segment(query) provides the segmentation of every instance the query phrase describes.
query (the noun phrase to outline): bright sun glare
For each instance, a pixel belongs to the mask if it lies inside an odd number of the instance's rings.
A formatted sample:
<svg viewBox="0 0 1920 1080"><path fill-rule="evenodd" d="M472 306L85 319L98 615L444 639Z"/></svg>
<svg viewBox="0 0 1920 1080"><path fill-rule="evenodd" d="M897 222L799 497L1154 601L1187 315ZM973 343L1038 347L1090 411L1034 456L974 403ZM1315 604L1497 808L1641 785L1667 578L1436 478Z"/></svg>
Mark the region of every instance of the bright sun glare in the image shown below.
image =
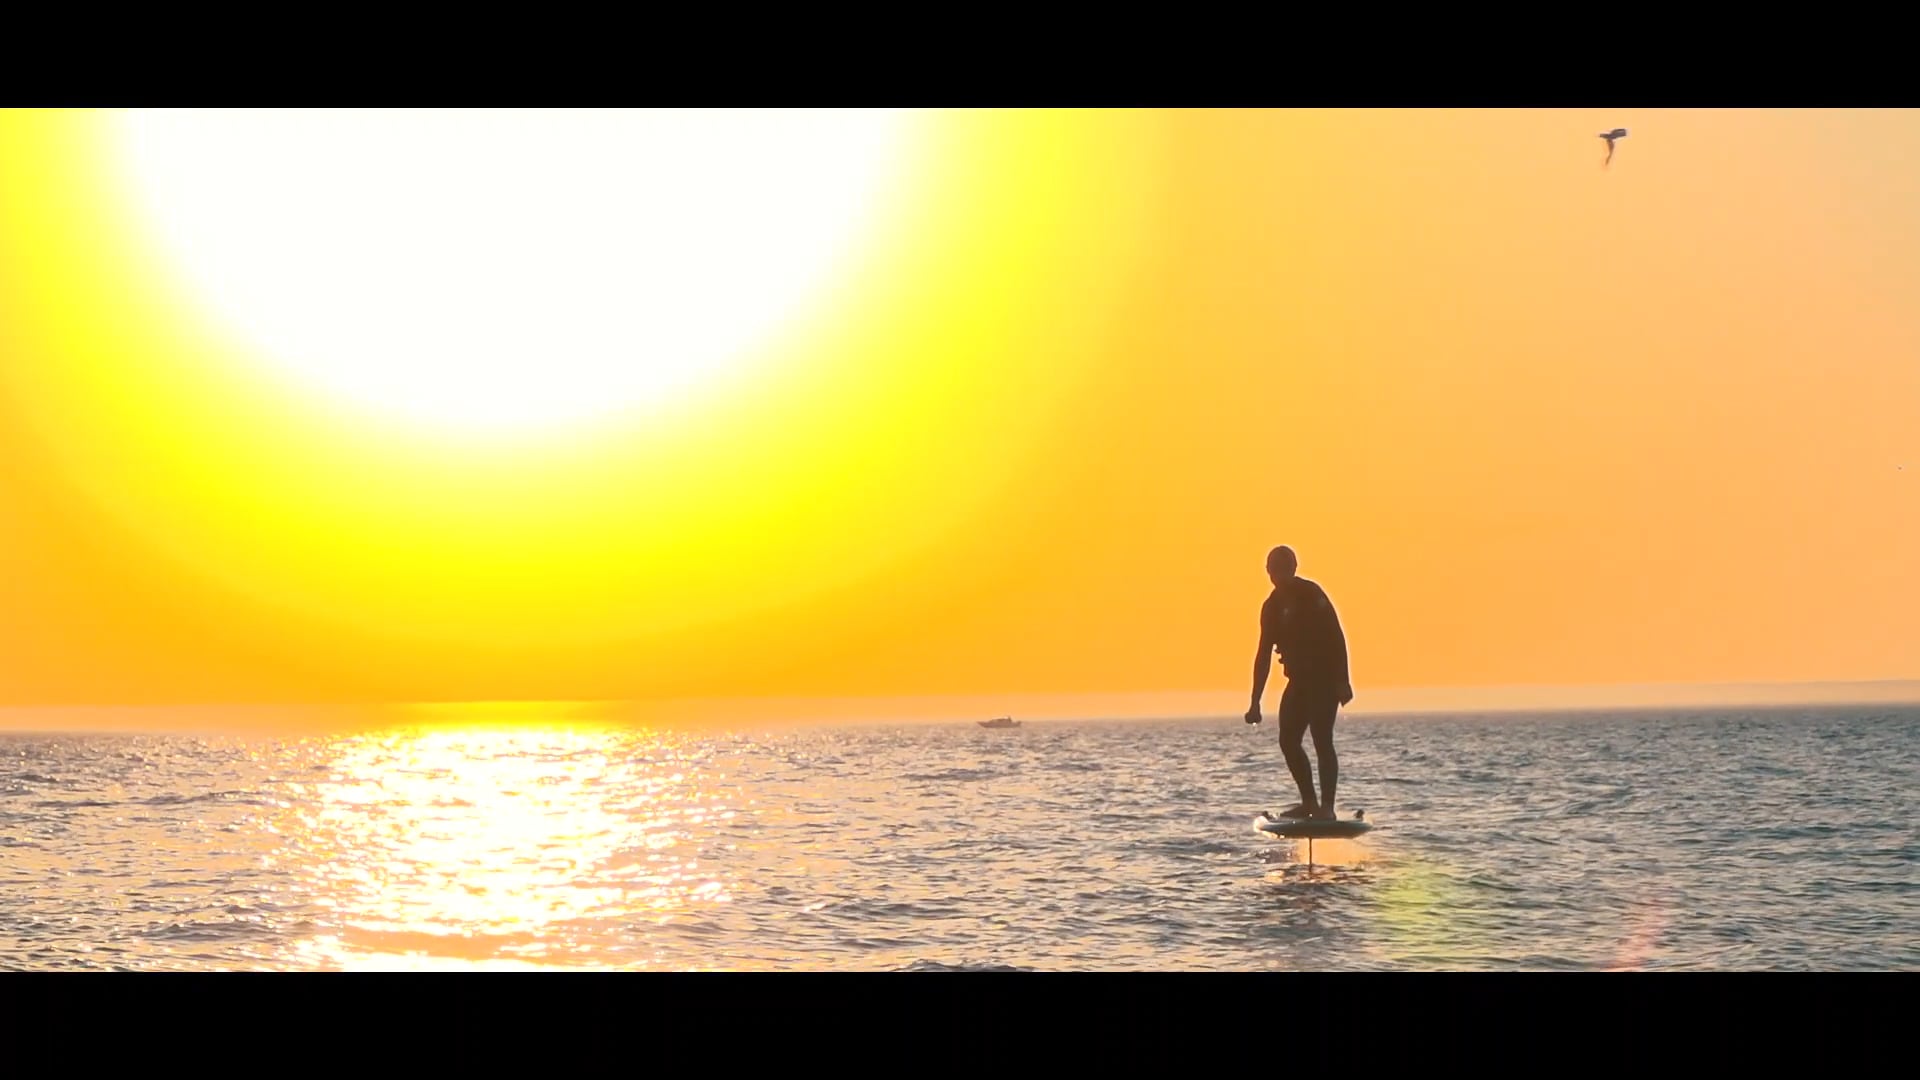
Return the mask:
<svg viewBox="0 0 1920 1080"><path fill-rule="evenodd" d="M745 358L832 280L860 241L899 157L903 117L896 111L673 110L472 112L183 110L127 112L118 133L133 196L166 256L230 332L314 390L432 427L490 431L550 427L611 410L669 405Z"/></svg>

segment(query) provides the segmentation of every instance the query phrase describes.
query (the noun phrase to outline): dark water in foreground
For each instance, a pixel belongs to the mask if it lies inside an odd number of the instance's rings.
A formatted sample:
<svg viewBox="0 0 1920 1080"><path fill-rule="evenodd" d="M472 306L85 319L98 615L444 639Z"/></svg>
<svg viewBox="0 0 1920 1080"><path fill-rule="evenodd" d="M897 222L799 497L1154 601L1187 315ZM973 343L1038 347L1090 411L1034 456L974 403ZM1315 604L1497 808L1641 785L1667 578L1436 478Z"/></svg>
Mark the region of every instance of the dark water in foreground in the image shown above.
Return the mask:
<svg viewBox="0 0 1920 1080"><path fill-rule="evenodd" d="M316 739L0 735L0 969L295 969L523 967L918 970L999 966L1052 970L1464 969L1920 969L1915 798L1920 765L1920 707L1730 713L1342 719L1342 817L1361 807L1379 827L1360 842L1316 841L1312 869L1301 846L1255 834L1252 814L1293 801L1269 723L1252 730L1236 720L1032 724L1005 732L960 725L696 735L581 728L449 728Z"/></svg>

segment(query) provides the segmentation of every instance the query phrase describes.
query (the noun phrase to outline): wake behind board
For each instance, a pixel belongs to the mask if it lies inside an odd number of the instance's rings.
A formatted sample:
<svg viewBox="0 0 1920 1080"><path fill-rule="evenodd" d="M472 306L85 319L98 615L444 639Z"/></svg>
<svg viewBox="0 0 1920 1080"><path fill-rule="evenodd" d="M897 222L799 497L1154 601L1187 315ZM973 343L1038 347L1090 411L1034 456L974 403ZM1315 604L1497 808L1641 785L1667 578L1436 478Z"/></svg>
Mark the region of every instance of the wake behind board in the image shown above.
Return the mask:
<svg viewBox="0 0 1920 1080"><path fill-rule="evenodd" d="M1344 839L1358 836L1371 830L1373 826L1360 818L1331 820L1283 817L1276 817L1264 812L1254 818L1254 826L1258 831L1280 837L1299 839Z"/></svg>

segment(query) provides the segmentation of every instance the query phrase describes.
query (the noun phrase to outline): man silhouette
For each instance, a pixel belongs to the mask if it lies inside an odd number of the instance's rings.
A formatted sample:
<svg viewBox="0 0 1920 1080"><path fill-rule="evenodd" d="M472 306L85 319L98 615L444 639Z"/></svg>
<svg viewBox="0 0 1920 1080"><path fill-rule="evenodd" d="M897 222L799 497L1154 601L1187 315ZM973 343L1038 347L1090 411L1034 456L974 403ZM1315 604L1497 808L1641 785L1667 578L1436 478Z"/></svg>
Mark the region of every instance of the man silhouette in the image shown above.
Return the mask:
<svg viewBox="0 0 1920 1080"><path fill-rule="evenodd" d="M1260 610L1260 642L1253 672L1252 705L1244 718L1248 724L1259 724L1262 698L1274 654L1279 654L1288 681L1278 707L1280 744L1289 769L1301 793L1301 803L1270 817L1334 818L1338 765L1333 742L1333 727L1339 708L1353 699L1344 634L1331 602L1319 584L1297 576L1298 559L1290 547L1280 546L1268 553L1266 569L1274 588ZM1320 768L1320 795L1316 799L1311 766L1302 745L1303 735L1311 729Z"/></svg>

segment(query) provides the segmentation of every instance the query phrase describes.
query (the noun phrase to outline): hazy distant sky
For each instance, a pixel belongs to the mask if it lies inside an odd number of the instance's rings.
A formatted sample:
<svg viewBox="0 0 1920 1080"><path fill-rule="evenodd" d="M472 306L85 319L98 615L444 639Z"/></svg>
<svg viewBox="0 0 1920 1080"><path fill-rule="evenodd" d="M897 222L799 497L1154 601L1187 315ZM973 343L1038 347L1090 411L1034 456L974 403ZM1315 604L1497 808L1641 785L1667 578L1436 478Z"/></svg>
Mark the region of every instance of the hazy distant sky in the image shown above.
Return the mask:
<svg viewBox="0 0 1920 1080"><path fill-rule="evenodd" d="M530 698L1086 693L1245 688L1270 545L1290 543L1346 621L1356 687L1920 678L1920 112L1594 111L1222 111L942 114L919 119L913 159L876 226L800 320L720 390L627 427L559 432L543 443L449 443L309 399L266 377L259 349L226 332L139 228L101 114L0 112L0 702ZM503 236L551 211L551 201L493 206ZM1606 169L1601 131L1630 128ZM515 257L478 237L468 261ZM354 317L305 296L320 323Z"/></svg>

